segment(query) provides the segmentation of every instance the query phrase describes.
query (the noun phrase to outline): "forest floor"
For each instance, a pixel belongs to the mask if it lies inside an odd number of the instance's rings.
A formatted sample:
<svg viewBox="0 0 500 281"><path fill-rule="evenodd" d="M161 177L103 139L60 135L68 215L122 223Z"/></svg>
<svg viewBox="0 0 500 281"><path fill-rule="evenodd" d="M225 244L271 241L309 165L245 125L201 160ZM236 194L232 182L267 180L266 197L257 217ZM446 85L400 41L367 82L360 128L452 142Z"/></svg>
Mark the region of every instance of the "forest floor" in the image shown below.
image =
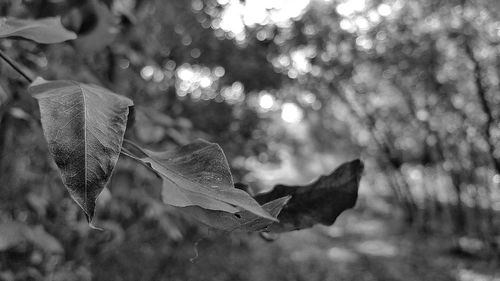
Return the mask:
<svg viewBox="0 0 500 281"><path fill-rule="evenodd" d="M210 238L200 238L187 239L176 247L169 257L162 261L142 259L141 264L149 264L150 270L142 267L143 273L140 280L226 280L237 281L284 280L299 281L358 280L403 281L423 280L500 281L500 266L498 262L478 257L452 254L451 241L446 237L429 236L425 238L398 226L393 218L383 217L356 210L349 210L340 216L334 227L316 227L312 229L282 234L272 242L266 241L256 234L248 235L237 234L227 235L217 235ZM98 273L97 280L110 280Z"/></svg>

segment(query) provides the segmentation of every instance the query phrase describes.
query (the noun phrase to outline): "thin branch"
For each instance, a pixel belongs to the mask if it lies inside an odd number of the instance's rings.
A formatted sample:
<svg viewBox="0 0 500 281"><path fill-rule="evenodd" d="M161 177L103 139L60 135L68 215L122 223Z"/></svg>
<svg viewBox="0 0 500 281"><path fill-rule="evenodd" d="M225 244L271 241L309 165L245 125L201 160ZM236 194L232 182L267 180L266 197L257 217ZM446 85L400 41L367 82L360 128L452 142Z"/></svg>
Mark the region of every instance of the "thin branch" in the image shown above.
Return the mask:
<svg viewBox="0 0 500 281"><path fill-rule="evenodd" d="M34 79L26 72L25 72L19 64L13 60L8 56L1 50L0 51L0 57L6 62L15 70L22 76L30 83L32 83Z"/></svg>
<svg viewBox="0 0 500 281"><path fill-rule="evenodd" d="M481 105L483 111L486 116L486 122L484 130L485 138L487 142L488 146L489 153L494 165L496 172L500 174L500 160L495 155L495 145L491 135L491 129L493 126L495 121L487 96L487 89L482 80L482 71L481 66L479 62L474 55L473 49L470 44L466 39L464 45L466 54L469 59L473 64L474 68L474 80L478 97L480 101Z"/></svg>
<svg viewBox="0 0 500 281"><path fill-rule="evenodd" d="M399 167L392 159L393 151L386 138L379 132L375 126L375 118L369 114L365 109L358 104L358 110L356 107L342 92L337 85L329 82L329 86L334 92L338 93L337 97L346 105L346 107L357 120L360 125L366 128L380 150L382 151L383 159L393 171L393 176L386 175L389 184L396 196L407 210L409 219L412 220L416 213L417 206L412 194L408 183L401 172Z"/></svg>

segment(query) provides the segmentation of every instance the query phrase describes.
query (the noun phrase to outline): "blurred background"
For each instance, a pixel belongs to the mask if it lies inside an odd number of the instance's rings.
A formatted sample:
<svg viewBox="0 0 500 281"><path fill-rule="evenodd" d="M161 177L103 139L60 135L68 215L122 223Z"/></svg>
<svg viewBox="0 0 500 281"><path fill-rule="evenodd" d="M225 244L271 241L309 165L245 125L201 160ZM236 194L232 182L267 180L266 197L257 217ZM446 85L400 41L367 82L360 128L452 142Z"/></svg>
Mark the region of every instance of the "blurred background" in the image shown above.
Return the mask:
<svg viewBox="0 0 500 281"><path fill-rule="evenodd" d="M278 184L303 185L332 170L345 161L362 158L366 165L356 208L343 213L334 225L283 234L268 243L256 234L223 234L208 230L161 203L160 180L145 168L121 157L109 186L99 197L95 224L107 230L99 232L89 228L82 211L68 196L48 151L37 118L37 104L26 96L26 82L4 63L0 63L0 280L424 280L499 281L500 277L500 2L493 0L203 0L84 0L1 0L0 16L37 18L60 15L65 26L78 34L79 39L59 45L37 45L28 41L0 40L0 48L32 72L47 79L69 79L98 84L133 99L137 105L135 125L126 134L151 149L169 149L201 137L222 145L237 181L248 183L255 192L267 190Z"/></svg>

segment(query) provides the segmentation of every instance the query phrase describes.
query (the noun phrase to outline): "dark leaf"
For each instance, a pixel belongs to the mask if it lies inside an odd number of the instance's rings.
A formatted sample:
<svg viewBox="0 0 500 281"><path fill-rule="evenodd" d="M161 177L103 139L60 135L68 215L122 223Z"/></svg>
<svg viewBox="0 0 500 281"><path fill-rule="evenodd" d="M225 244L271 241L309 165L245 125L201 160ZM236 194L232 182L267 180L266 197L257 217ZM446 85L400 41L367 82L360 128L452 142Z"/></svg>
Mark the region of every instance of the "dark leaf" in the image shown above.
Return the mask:
<svg viewBox="0 0 500 281"><path fill-rule="evenodd" d="M208 226L214 228L230 232L236 231L239 232L246 232L263 231L267 227L275 222L256 215L248 211L242 211L234 214L221 211L217 211L204 209L197 206L187 206L189 207L180 208L182 212L190 216ZM290 199L290 196L286 196L264 204L262 208L274 217L277 217L280 212Z"/></svg>
<svg viewBox="0 0 500 281"><path fill-rule="evenodd" d="M0 18L0 38L11 37L20 37L31 40L36 42L45 44L58 43L77 38L76 34L64 28L59 17L50 17L52 18L47 18L35 20L28 20L13 18Z"/></svg>
<svg viewBox="0 0 500 281"><path fill-rule="evenodd" d="M291 195L291 199L278 216L279 223L275 223L267 228L273 232L283 232L302 229L311 227L316 224L332 225L336 219L344 210L354 207L357 199L359 183L364 167L363 163L359 160L354 160L343 164L334 171L330 175L322 176L317 180L310 184L302 186L294 186L276 185L270 192L256 195L255 198L260 204L263 204L284 196Z"/></svg>
<svg viewBox="0 0 500 281"><path fill-rule="evenodd" d="M216 144L202 140L199 140L171 151L155 152L138 148L125 143L124 150L129 152L134 149L141 151L133 153L135 158L149 166L163 179L163 199L165 203L176 207L197 206L207 209L236 213L243 209L270 220L276 220L265 211L253 198L243 191L235 188L226 158L221 148Z"/></svg>
<svg viewBox="0 0 500 281"><path fill-rule="evenodd" d="M85 212L89 221L93 218L96 199L108 181L116 163L120 152L127 121L129 109L134 104L130 99L118 95L98 86L79 83L72 81L52 81L48 82L37 79L30 88L30 92L34 94L39 103L42 125L49 149L61 173L62 178L72 197Z"/></svg>

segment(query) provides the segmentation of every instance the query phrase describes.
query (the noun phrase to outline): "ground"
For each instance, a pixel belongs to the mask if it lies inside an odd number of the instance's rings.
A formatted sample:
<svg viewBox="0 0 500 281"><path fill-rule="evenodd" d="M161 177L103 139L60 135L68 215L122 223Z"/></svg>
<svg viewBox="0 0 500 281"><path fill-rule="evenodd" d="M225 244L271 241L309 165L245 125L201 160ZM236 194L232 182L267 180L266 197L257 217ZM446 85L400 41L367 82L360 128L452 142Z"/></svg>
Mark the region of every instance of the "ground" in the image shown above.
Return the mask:
<svg viewBox="0 0 500 281"><path fill-rule="evenodd" d="M356 210L350 210L340 216L335 226L328 227L320 226L312 229L293 232L279 235L271 242L265 240L256 234L222 234L206 233L209 238L196 235L169 248L162 246L163 237L135 237L149 246L138 248L134 242L124 243L115 250L123 254L135 256L137 263L133 266L126 266L115 259L121 255L111 255L92 264L98 280L243 280L305 280L309 281L340 280L355 280L406 281L421 280L500 281L500 268L498 262L477 257L458 256L450 251L452 243L448 237L423 237L408 229L398 225L397 219ZM151 251L166 251L162 259L152 258Z"/></svg>

